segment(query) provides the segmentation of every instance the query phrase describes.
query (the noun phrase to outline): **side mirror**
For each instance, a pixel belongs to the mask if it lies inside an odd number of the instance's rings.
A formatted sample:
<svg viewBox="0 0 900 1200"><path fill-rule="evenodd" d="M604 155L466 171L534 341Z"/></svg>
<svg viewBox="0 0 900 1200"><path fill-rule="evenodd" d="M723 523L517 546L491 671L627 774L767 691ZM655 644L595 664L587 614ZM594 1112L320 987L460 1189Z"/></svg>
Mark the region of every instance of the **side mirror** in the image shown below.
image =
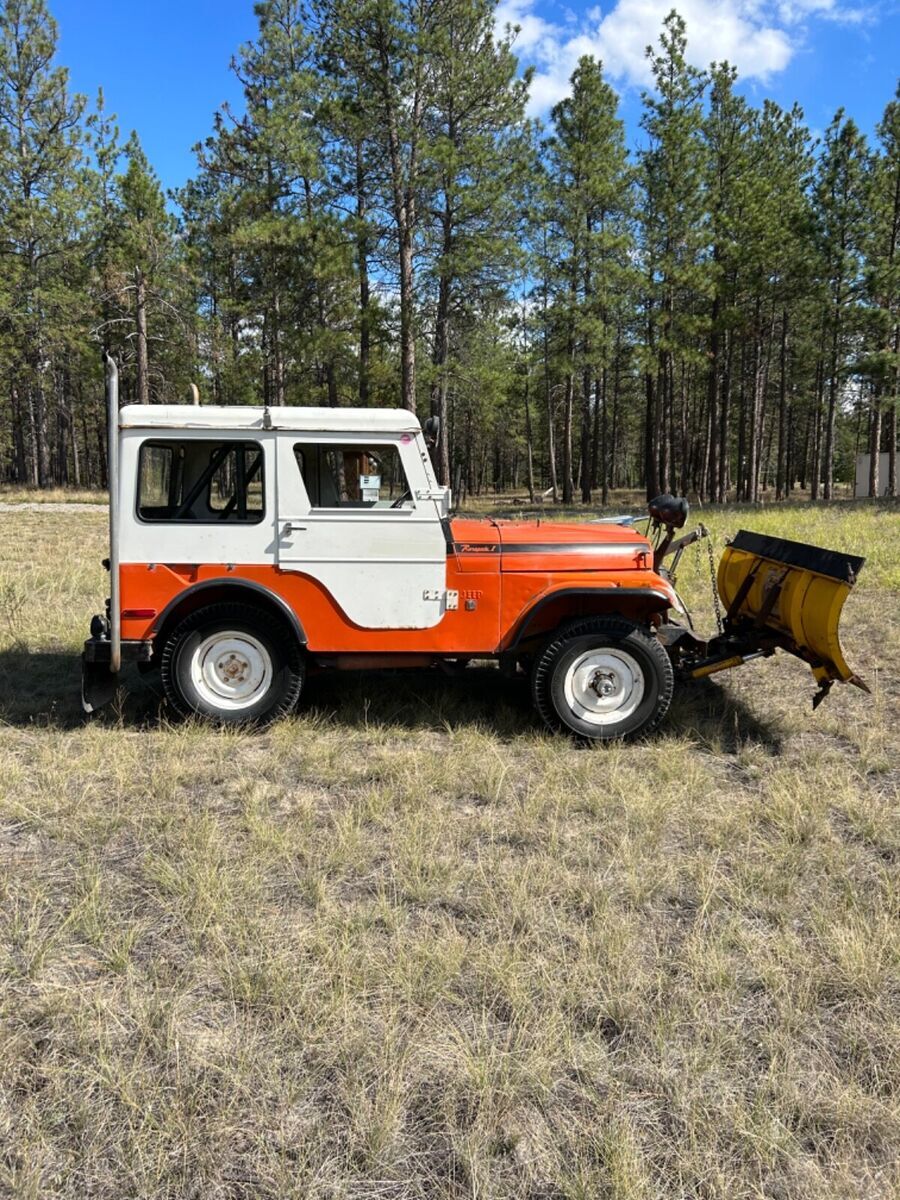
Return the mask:
<svg viewBox="0 0 900 1200"><path fill-rule="evenodd" d="M657 524L664 526L671 530L682 528L686 523L689 512L689 506L687 500L682 497L675 497L669 494L664 494L655 498L649 503L648 510L651 517Z"/></svg>
<svg viewBox="0 0 900 1200"><path fill-rule="evenodd" d="M422 429L426 444L433 447L437 444L439 438L440 428L440 418L434 415L428 417L423 423Z"/></svg>

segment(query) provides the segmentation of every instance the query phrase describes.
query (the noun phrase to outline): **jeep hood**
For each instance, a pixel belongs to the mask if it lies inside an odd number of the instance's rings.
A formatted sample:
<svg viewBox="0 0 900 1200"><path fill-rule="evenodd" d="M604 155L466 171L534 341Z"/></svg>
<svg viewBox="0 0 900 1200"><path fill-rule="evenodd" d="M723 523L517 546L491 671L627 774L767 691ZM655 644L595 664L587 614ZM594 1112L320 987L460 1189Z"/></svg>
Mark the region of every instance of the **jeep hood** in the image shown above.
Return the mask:
<svg viewBox="0 0 900 1200"><path fill-rule="evenodd" d="M472 554L500 555L501 570L523 572L648 570L652 568L652 551L648 540L630 528L614 524L584 524L531 521L476 520L454 519L451 524L455 552L461 556Z"/></svg>

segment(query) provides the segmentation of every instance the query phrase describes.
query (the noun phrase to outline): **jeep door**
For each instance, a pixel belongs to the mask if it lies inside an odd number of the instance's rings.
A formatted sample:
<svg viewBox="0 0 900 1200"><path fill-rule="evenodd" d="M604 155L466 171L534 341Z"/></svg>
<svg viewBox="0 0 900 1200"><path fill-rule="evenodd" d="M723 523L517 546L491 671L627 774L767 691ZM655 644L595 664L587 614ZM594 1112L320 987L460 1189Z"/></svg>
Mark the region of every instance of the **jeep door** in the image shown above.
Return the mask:
<svg viewBox="0 0 900 1200"><path fill-rule="evenodd" d="M435 626L446 612L447 549L433 486L422 460L418 440L409 434L372 436L349 434L331 436L296 432L277 436L277 561L281 569L300 572L320 582L353 625L371 629L423 629Z"/></svg>

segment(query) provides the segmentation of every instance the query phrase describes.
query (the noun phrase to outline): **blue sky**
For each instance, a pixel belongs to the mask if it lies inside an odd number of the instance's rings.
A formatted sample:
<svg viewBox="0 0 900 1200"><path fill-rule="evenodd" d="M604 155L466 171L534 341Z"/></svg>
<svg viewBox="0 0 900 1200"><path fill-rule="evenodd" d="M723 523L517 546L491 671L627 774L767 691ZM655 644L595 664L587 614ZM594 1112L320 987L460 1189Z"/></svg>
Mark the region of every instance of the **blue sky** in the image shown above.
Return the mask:
<svg viewBox="0 0 900 1200"><path fill-rule="evenodd" d="M226 100L240 104L240 89L228 65L239 45L254 35L253 0L162 0L146 3L117 0L47 0L60 28L59 62L69 67L72 87L93 97L102 84L108 109L116 113L124 137L135 127L165 187L179 186L194 170L191 146L210 132L214 110ZM738 65L746 94L757 103L767 95L786 106L799 100L811 128L820 133L841 104L870 133L894 91L900 70L900 0L679 0L676 6L688 22L689 55L699 66L724 57ZM520 60L537 68L532 109L540 116L566 92L566 82L579 55L589 52L603 59L610 79L620 91L630 142L638 143L641 87L647 82L643 47L654 38L673 0L618 0L602 7L592 3L558 5L539 0L502 0L498 19L522 26L516 42Z"/></svg>

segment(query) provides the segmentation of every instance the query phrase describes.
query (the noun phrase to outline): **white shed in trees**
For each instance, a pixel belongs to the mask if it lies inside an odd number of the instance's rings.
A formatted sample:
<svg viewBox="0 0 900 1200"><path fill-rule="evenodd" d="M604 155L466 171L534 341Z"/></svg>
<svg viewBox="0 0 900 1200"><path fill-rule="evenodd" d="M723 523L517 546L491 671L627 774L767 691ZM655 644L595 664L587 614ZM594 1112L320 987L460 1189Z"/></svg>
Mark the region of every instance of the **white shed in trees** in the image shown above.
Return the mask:
<svg viewBox="0 0 900 1200"><path fill-rule="evenodd" d="M870 454L866 453L857 455L854 497L869 497ZM889 455L886 451L879 456L879 496L887 495L888 489Z"/></svg>

